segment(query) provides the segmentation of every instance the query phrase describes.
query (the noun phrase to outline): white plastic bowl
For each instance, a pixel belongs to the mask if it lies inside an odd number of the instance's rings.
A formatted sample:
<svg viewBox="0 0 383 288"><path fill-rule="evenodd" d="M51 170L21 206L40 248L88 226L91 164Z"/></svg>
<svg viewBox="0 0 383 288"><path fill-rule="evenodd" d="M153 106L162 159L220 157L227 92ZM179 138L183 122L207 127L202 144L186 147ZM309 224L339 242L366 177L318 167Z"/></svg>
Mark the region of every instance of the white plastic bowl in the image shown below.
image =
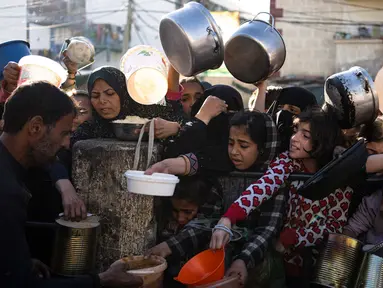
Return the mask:
<svg viewBox="0 0 383 288"><path fill-rule="evenodd" d="M127 170L124 175L127 179L127 188L128 192L137 194L155 196L173 196L176 184L179 183L178 177L168 174L159 173L155 173L151 175L144 175L144 171Z"/></svg>

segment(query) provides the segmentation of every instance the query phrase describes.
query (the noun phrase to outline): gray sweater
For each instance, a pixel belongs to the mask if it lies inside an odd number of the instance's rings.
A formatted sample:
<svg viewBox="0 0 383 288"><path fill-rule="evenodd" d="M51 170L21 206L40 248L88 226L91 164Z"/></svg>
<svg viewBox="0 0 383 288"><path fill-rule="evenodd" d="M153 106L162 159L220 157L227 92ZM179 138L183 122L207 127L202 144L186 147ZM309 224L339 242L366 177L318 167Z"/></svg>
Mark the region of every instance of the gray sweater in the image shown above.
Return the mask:
<svg viewBox="0 0 383 288"><path fill-rule="evenodd" d="M354 214L348 221L348 223L344 229L350 231L358 237L365 233L366 233L366 244L378 244L383 242L383 217L381 214L382 192L383 191L379 190L369 196L364 197L356 212Z"/></svg>

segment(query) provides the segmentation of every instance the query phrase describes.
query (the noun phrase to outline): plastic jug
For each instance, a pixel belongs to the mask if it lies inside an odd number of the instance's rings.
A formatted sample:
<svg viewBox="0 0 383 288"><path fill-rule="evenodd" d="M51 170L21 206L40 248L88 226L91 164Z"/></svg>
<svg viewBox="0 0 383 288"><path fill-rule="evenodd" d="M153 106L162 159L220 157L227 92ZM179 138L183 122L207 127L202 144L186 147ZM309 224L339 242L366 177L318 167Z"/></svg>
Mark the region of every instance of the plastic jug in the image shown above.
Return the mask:
<svg viewBox="0 0 383 288"><path fill-rule="evenodd" d="M19 64L21 68L20 77L19 76L18 86L25 83L39 81L46 81L59 88L63 82L65 82L67 75L67 73L63 67L58 63L48 58L40 56L33 55L29 55L24 57L20 59Z"/></svg>
<svg viewBox="0 0 383 288"><path fill-rule="evenodd" d="M128 50L122 58L120 62L120 70L125 73L128 88L128 92L132 98L138 103L145 105L150 105L160 103L164 98L167 92L168 88L167 76L168 72L168 64L167 59L163 56L161 52L151 46L139 45Z"/></svg>

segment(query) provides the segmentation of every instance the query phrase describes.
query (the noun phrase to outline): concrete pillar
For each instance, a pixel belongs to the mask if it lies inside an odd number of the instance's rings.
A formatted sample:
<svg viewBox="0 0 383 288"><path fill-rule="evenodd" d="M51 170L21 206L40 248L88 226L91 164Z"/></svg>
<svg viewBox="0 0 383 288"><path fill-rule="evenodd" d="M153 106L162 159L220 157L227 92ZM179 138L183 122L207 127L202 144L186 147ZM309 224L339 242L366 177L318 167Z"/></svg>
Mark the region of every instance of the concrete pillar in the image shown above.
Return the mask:
<svg viewBox="0 0 383 288"><path fill-rule="evenodd" d="M84 200L90 213L96 214L101 217L101 232L97 256L97 266L100 271L108 268L111 263L127 255L139 255L155 244L156 236L156 222L154 212L154 197L128 193L126 187L126 180L123 175L125 171L131 169L133 166L136 143L102 139L94 139L77 142L73 148L73 167L72 174L75 186L79 194ZM142 143L141 148L141 158L138 170L143 170L146 162L147 152L147 143ZM158 160L161 146L154 144L152 164Z"/></svg>

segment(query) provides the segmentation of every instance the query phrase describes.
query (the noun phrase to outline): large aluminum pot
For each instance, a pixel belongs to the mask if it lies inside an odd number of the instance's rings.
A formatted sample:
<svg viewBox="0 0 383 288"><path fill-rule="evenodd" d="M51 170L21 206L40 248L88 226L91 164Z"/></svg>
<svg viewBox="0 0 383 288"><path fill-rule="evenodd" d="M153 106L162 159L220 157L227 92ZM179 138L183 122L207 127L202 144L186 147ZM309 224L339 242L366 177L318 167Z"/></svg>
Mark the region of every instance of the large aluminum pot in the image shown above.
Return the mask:
<svg viewBox="0 0 383 288"><path fill-rule="evenodd" d="M194 2L190 2L182 8L167 15L161 20L160 27L160 35L162 46L167 57L175 69L182 75L189 77L211 69L217 69L222 65L224 56L224 46L220 30L214 19L208 10L201 4Z"/></svg>
<svg viewBox="0 0 383 288"><path fill-rule="evenodd" d="M378 115L379 109L379 101L373 80L365 69L356 66L349 69L349 70L332 75L326 80L325 87L325 102L329 104L335 108L337 112L341 128L347 129L374 121Z"/></svg>
<svg viewBox="0 0 383 288"><path fill-rule="evenodd" d="M325 247L318 259L316 266L312 283L326 287L335 287L344 288L353 287L356 280L359 269L359 265L363 257L363 253L361 249L363 245L362 242L347 236L339 234L330 233Z"/></svg>
<svg viewBox="0 0 383 288"><path fill-rule="evenodd" d="M225 46L225 52L224 59L226 67L233 76L239 80L246 83L256 83L268 78L278 71L284 64L286 56L286 48L283 38L274 26L274 19L272 15L266 12L261 12L250 21L240 26L228 41ZM269 14L272 20L272 25L256 17L261 14Z"/></svg>
<svg viewBox="0 0 383 288"><path fill-rule="evenodd" d="M84 275L94 272L96 261L96 250L98 241L100 225L98 216L90 216L85 220L78 222L65 221L64 219L60 218L56 220L58 226L56 233L52 262L52 271L58 275L69 276Z"/></svg>

